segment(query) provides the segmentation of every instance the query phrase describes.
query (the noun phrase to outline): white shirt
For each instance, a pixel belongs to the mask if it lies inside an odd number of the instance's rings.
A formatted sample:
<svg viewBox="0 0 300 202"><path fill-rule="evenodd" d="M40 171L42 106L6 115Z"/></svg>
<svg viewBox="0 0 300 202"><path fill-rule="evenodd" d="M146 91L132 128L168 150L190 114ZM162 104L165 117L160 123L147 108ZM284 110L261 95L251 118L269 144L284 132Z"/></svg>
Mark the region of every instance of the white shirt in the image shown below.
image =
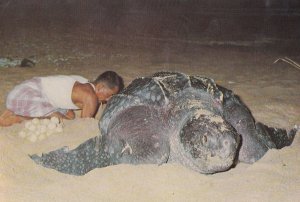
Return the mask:
<svg viewBox="0 0 300 202"><path fill-rule="evenodd" d="M79 109L72 101L71 94L72 96L72 90L75 83L77 81L81 83L88 83L87 79L81 76L75 75L65 76L67 75L58 75L54 76L40 77L41 81L42 89L43 94L49 99L49 101L54 107L64 109Z"/></svg>

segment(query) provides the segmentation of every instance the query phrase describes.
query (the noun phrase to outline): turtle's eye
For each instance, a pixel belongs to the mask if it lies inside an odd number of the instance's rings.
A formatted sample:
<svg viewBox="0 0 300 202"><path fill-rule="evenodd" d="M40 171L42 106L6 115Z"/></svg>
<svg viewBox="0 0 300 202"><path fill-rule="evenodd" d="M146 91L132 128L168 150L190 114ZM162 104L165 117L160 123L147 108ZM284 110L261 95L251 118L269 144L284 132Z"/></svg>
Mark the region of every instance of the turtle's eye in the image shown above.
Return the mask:
<svg viewBox="0 0 300 202"><path fill-rule="evenodd" d="M201 141L204 146L207 142L207 137L208 136L204 135L201 137Z"/></svg>

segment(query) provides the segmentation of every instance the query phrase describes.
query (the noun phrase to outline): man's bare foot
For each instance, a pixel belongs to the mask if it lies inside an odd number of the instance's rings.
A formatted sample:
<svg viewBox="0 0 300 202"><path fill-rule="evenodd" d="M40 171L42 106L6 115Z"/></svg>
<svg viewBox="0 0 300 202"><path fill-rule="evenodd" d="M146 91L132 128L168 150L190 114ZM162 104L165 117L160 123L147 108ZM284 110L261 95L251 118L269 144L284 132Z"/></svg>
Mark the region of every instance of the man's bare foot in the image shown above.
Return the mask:
<svg viewBox="0 0 300 202"><path fill-rule="evenodd" d="M9 110L5 110L0 116L0 126L7 127L17 123L21 123L24 120L26 120L26 118L21 116L16 115L12 112Z"/></svg>

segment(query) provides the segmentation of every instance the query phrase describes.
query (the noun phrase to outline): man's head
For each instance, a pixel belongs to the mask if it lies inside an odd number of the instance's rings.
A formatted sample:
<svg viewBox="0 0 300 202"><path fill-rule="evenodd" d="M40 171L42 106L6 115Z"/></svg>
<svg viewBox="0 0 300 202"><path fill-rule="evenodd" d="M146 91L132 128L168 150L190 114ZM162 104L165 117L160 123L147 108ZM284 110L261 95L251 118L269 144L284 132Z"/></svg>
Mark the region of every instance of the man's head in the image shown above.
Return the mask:
<svg viewBox="0 0 300 202"><path fill-rule="evenodd" d="M112 71L107 71L98 76L98 77L93 83L95 86L95 91L99 101L101 102L105 102L113 95L121 91L124 87L124 83L122 77L119 76L116 72Z"/></svg>

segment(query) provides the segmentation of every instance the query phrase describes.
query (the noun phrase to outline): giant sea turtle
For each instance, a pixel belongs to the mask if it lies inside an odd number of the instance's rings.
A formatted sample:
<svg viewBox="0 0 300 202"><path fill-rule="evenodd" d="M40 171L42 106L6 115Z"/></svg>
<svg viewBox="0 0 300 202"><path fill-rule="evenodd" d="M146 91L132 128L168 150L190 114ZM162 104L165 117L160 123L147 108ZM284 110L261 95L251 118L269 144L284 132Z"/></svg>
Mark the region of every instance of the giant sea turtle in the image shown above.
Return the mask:
<svg viewBox="0 0 300 202"><path fill-rule="evenodd" d="M99 127L102 135L90 139L83 143L73 150L70 150L66 147L50 152L41 156L35 155L30 156L35 162L46 167L55 169L61 172L76 175L83 175L93 169L118 164L160 164L170 162L176 162L200 173L209 174L228 170L238 161L253 163L264 155L269 148L281 148L291 144L297 131L296 127L287 134L286 130L268 127L260 123L256 123L249 110L243 102L231 91L216 84L213 79L197 76L192 76L176 72L159 72L149 77L144 77L133 80L131 84L120 93L112 97L106 107L99 123Z"/></svg>

